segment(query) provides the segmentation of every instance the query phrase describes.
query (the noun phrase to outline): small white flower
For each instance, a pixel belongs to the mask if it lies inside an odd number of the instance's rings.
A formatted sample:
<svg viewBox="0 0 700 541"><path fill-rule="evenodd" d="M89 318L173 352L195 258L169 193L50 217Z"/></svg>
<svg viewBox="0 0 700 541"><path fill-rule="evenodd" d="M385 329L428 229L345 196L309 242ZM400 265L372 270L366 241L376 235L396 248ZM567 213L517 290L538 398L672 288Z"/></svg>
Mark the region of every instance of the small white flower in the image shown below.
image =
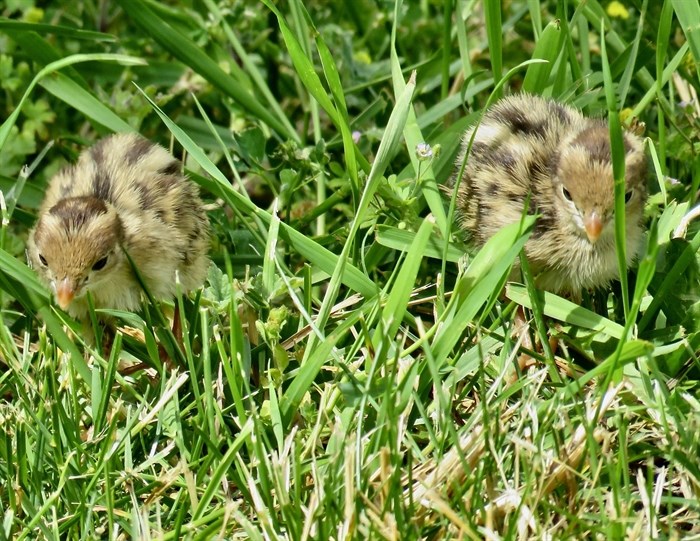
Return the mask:
<svg viewBox="0 0 700 541"><path fill-rule="evenodd" d="M416 153L419 160L427 160L433 158L433 148L427 143L423 142L416 145Z"/></svg>

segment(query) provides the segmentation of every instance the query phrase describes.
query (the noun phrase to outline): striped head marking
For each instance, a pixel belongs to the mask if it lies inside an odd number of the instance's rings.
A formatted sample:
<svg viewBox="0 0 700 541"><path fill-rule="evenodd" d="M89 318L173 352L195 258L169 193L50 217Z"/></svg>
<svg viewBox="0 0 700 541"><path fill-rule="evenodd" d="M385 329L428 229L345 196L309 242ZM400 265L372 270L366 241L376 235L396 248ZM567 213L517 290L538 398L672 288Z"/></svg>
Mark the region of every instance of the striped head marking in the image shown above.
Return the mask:
<svg viewBox="0 0 700 541"><path fill-rule="evenodd" d="M29 239L27 252L30 263L54 292L57 303L65 310L74 298L82 296L87 290L98 285L106 286L110 272L115 266L124 264L120 244L123 238L123 228L116 210L102 200L91 196L81 196L62 199L41 216Z"/></svg>

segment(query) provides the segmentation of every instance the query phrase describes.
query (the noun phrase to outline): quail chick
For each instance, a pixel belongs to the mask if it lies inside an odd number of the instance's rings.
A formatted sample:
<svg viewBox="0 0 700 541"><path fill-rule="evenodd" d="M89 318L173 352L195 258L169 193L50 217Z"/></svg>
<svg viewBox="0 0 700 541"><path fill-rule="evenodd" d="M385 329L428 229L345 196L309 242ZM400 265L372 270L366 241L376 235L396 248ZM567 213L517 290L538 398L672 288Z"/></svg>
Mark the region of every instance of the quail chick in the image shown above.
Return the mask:
<svg viewBox="0 0 700 541"><path fill-rule="evenodd" d="M525 246L525 252L539 288L578 297L582 289L602 287L619 275L614 234L614 185L608 123L601 119L586 118L578 110L551 100L522 93L502 99L486 112L477 130L470 152L465 156L473 130L465 133L462 153L457 163L457 173L466 156L467 163L458 190L457 203L462 225L475 245L481 245L503 226L520 221L526 204L528 213L540 215L532 235ZM641 138L627 131L624 137L626 188L626 256L628 265L637 257L643 238L643 210L646 198L646 180L647 164Z"/></svg>
<svg viewBox="0 0 700 541"><path fill-rule="evenodd" d="M163 148L135 134L119 134L107 137L81 153L77 163L60 171L50 181L36 225L29 235L27 253L30 264L53 292L58 305L76 318L86 320L88 313L87 292L91 293L95 307L134 311L140 307L142 291L126 255L131 257L150 292L158 299L170 299L176 293L178 280L184 292L199 287L204 281L208 265L209 224L197 187L181 173L181 163Z"/></svg>

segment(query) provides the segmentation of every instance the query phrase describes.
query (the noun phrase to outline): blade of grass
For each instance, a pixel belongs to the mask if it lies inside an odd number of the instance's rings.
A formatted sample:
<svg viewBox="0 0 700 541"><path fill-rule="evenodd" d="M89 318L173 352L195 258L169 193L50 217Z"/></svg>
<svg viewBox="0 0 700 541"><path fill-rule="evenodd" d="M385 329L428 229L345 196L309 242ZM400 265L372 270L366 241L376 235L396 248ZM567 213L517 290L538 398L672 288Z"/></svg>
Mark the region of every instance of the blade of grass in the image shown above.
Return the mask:
<svg viewBox="0 0 700 541"><path fill-rule="evenodd" d="M656 61L656 81L655 92L658 97L663 96L664 76L664 66L670 41L672 24L673 10L670 0L665 0L660 15L656 43L657 43L655 59ZM659 161L665 171L666 163L666 127L665 116L663 107L657 107L657 113ZM665 197L665 184L662 189Z"/></svg>
<svg viewBox="0 0 700 541"><path fill-rule="evenodd" d="M119 4L127 15L148 35L179 60L199 74L226 95L230 97L251 114L266 124L281 136L295 141L299 141L298 135L284 124L253 96L247 93L235 79L224 72L215 61L208 56L196 45L192 41L169 25L142 1L138 0L119 0Z"/></svg>
<svg viewBox="0 0 700 541"><path fill-rule="evenodd" d="M396 250L407 252L414 241L416 234L413 232L385 225L378 225L376 235L377 242L383 246ZM440 260L443 256L442 249L442 239L433 234L429 239L420 257L428 257ZM464 251L454 244L449 244L448 251L446 257L449 262L456 262L464 256Z"/></svg>
<svg viewBox="0 0 700 541"><path fill-rule="evenodd" d="M489 56L491 64L494 81L498 81L501 79L503 66L502 52L503 28L501 11L502 7L500 2L490 1L492 2L485 2L483 7L486 26ZM502 87L495 87L494 92L497 98L502 96Z"/></svg>
<svg viewBox="0 0 700 541"><path fill-rule="evenodd" d="M315 28L316 33L315 42L321 61L326 80L336 105L340 122L339 126L342 138L346 165L353 186L359 193L359 183L355 145L352 135L346 102L343 88L339 73L331 52L327 45ZM308 13L304 10L304 11L308 19Z"/></svg>
<svg viewBox="0 0 700 541"><path fill-rule="evenodd" d="M280 30L297 73L302 82L311 95L316 99L321 106L328 114L337 126L342 122L337 110L315 71L313 64L305 53L300 43L287 23L282 13L278 10L276 6L267 0L261 0L270 10L276 16Z"/></svg>
<svg viewBox="0 0 700 541"><path fill-rule="evenodd" d="M135 130L92 93L86 90L69 77L61 73L55 73L52 77L41 80L39 84L46 90L56 97L83 114L88 118L96 122L114 132L131 132Z"/></svg>
<svg viewBox="0 0 700 541"><path fill-rule="evenodd" d="M313 97L326 112L341 133L345 152L345 160L355 190L359 190L359 182L357 178L357 166L355 148L351 133L345 105L344 93L333 58L325 43L319 36L316 41L317 45L329 86L338 106L334 105L333 101L323 86L320 79L316 73L313 64L306 54L281 13L269 0L261 0L271 10L276 17L284 40L298 75L305 87ZM360 164L366 172L369 168L366 163L360 160Z"/></svg>
<svg viewBox="0 0 700 541"><path fill-rule="evenodd" d="M611 26L609 18L597 0L588 0L580 4L583 14L592 26L597 28L604 27L605 33L601 34L613 53L617 55L622 54L629 46ZM643 88L652 93L646 100L642 100L635 110L635 116L639 116L640 111L654 98L656 81L651 75L646 67L643 67L635 73L635 78ZM664 96L660 98L665 107L669 107L668 99ZM687 47L686 43L681 47Z"/></svg>
<svg viewBox="0 0 700 541"><path fill-rule="evenodd" d="M542 38L542 34L543 30L542 28L541 3L537 0L528 0L528 8L533 27L533 32L536 42L539 42Z"/></svg>
<svg viewBox="0 0 700 541"><path fill-rule="evenodd" d="M693 262L700 247L700 232L698 232L686 246L681 254L676 260L672 267L668 272L661 285L656 292L652 301L646 310L638 325L640 332L646 330L658 314L666 296L676 285L681 276Z"/></svg>
<svg viewBox="0 0 700 541"><path fill-rule="evenodd" d="M304 361L280 399L280 411L286 426L305 395L314 384L319 373L330 357L333 349L340 339L346 336L352 328L365 313L361 310L356 310L348 315L336 329L325 337Z"/></svg>
<svg viewBox="0 0 700 541"><path fill-rule="evenodd" d="M312 55L311 35L310 22L310 18L305 16L303 6L299 0L294 0L288 3L288 9L290 21L289 26L298 43L300 50L311 63L315 65ZM305 120L305 124L310 124L313 135L313 142L318 142L322 139L321 117L319 107L319 102L311 98L307 100L302 87L300 85L300 79L296 76L294 82L298 89L297 94L305 103L304 109L308 112L309 119ZM306 139L306 133L302 133L302 144L307 144ZM323 179L320 184L323 185Z"/></svg>
<svg viewBox="0 0 700 541"><path fill-rule="evenodd" d="M275 262L280 222L278 215L278 200L275 200L272 211L263 262L262 279L265 294L271 296L275 289L274 285L275 279Z"/></svg>
<svg viewBox="0 0 700 541"><path fill-rule="evenodd" d="M533 318L535 323L535 329L539 337L549 375L552 381L559 383L561 382L561 377L555 362L554 355L550 346L547 334L547 328L544 321L543 312L542 301L540 297L525 253L521 251L520 258L521 271L525 282L526 288L531 300Z"/></svg>
<svg viewBox="0 0 700 541"><path fill-rule="evenodd" d="M0 270L18 282L26 292L38 298L42 304L48 304L50 298L46 289L40 282L33 271L25 264L21 262L4 250L0 249ZM31 306L29 297L16 299Z"/></svg>
<svg viewBox="0 0 700 541"><path fill-rule="evenodd" d="M562 63L566 57L566 63L571 71L569 76L566 69L559 69L560 73L556 74L552 95L568 101L566 93L576 90L571 88L573 81L577 82L583 87L589 79L583 77L583 70L581 64L587 62L590 66L590 52L586 46L580 47L574 44L571 29L576 27L579 31L578 41L583 44L587 44L587 24L581 13L581 3L577 6L571 19L567 19L566 4L560 3L557 7L557 17L560 22L563 47L566 51L566 56L562 56Z"/></svg>
<svg viewBox="0 0 700 541"><path fill-rule="evenodd" d="M615 89L610 70L605 39L601 39L601 55L603 70L604 84L607 106L614 181L615 234L616 248L622 295L622 301L625 317L629 319L629 293L627 279L625 208L625 193L626 189L625 176L625 153L622 130L620 123ZM601 36L605 37L605 30L601 23Z"/></svg>
<svg viewBox="0 0 700 541"><path fill-rule="evenodd" d="M660 85L655 80L653 85L649 87L647 91L632 111L632 115L638 117L654 99L658 99L661 104L666 104L662 107L668 107L668 99L662 94L660 98L657 94L657 87L666 85L671 78L673 74L681 64L687 53L689 46L688 42L684 42L665 68L662 75ZM672 110L669 106L668 110Z"/></svg>
<svg viewBox="0 0 700 541"><path fill-rule="evenodd" d="M79 29L66 26L36 23L31 23L9 19L5 17L0 17L0 31L6 31L9 35L18 32L35 32L41 35L55 35L78 40L101 41L107 41L112 42L116 41L116 36L100 32Z"/></svg>
<svg viewBox="0 0 700 541"><path fill-rule="evenodd" d="M471 13L476 0L457 0L456 15L456 26L459 50L463 76L465 80L469 80L473 71L471 63L467 28L466 23Z"/></svg>
<svg viewBox="0 0 700 541"><path fill-rule="evenodd" d="M225 33L238 58L245 69L247 74L251 79L265 99L267 103L272 109L279 120L285 127L288 133L295 133L294 129L279 103L264 80L263 76L254 61L242 45L231 27L226 21L217 4L211 0L203 0L205 5L211 14L218 18L218 21Z"/></svg>
<svg viewBox="0 0 700 541"><path fill-rule="evenodd" d="M648 0L644 0L640 13L637 28L637 32L633 41L629 59L623 74L618 83L618 91L620 108L624 107L636 66L639 46L642 41L642 37L644 28L644 18L647 10Z"/></svg>
<svg viewBox="0 0 700 541"><path fill-rule="evenodd" d="M539 296L542 303L543 315L575 326L600 332L619 340L623 337L624 330L623 326L557 295L544 291L538 291ZM532 310L532 302L526 287L516 284L509 284L506 288L506 297L520 305Z"/></svg>
<svg viewBox="0 0 700 541"><path fill-rule="evenodd" d="M417 124L420 129L428 129L435 124L441 122L443 118L450 115L454 111L463 107L466 102L470 102L476 96L493 85L493 78L487 78L483 80L469 85L467 89L458 94L454 94L436 104L419 115L417 119ZM435 140L439 140L444 132L441 132ZM448 131L452 126L447 128Z"/></svg>
<svg viewBox="0 0 700 541"><path fill-rule="evenodd" d="M673 8L690 45L690 49L695 60L697 71L700 64L700 5L697 1L677 0L672 0Z"/></svg>
<svg viewBox="0 0 700 541"><path fill-rule="evenodd" d="M145 60L124 55L108 54L75 54L50 63L40 70L32 80L17 106L7 119L0 126L0 151L2 150L12 127L15 123L21 111L22 107L37 84L45 77L54 72L77 63L96 61L101 62L116 62L125 65L145 65Z"/></svg>
<svg viewBox="0 0 700 541"><path fill-rule="evenodd" d="M562 388L562 392L576 396L580 394L580 390L591 381L599 377L610 373L614 369L621 368L631 363L635 362L638 358L651 355L654 349L653 345L648 342L637 340L627 341L623 341L619 353L616 352L607 358L597 366L587 372L575 381Z"/></svg>
<svg viewBox="0 0 700 541"><path fill-rule="evenodd" d="M379 346L380 342L384 340L393 341L406 312L408 301L415 282L419 267L423 259L422 255L428 243L434 224L429 216L421 225L408 251L382 311L382 323L377 326L373 338L373 343L376 350Z"/></svg>
<svg viewBox="0 0 700 541"><path fill-rule="evenodd" d="M452 56L452 32L451 34L453 11L453 1L457 2L460 0L446 0L443 4L442 8L443 14L442 38L441 79L441 99L445 99L449 93L450 73L450 67ZM394 25L398 24L395 18ZM395 49L395 42L392 48Z"/></svg>
<svg viewBox="0 0 700 541"><path fill-rule="evenodd" d="M62 59L65 55L60 53L51 46L52 45L35 32L14 32L8 35L14 42L18 44L28 57L39 66L44 66L52 62ZM88 84L74 67L69 66L63 70L72 79L84 88L88 89Z"/></svg>

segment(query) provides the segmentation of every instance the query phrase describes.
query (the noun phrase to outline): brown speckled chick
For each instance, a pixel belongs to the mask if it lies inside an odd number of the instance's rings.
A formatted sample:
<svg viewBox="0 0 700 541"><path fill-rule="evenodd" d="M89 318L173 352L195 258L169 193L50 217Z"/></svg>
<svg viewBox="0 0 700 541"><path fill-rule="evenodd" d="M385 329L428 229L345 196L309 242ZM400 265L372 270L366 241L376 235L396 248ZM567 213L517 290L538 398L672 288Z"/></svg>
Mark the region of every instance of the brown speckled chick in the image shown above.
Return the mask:
<svg viewBox="0 0 700 541"><path fill-rule="evenodd" d="M619 275L614 235L614 194L609 129L606 120L585 118L578 110L551 100L521 93L502 99L486 112L477 130L461 183L458 187L458 207L463 225L474 244L481 245L503 226L520 221L525 204L529 204L528 213L541 215L525 250L539 287L558 293L578 295L582 289L604 286ZM646 178L647 164L641 139L630 132L624 132L626 184L626 256L628 265L637 257L643 238L643 210L646 197ZM472 134L471 130L464 135L463 152L457 162L457 174L462 163Z"/></svg>
<svg viewBox="0 0 700 541"><path fill-rule="evenodd" d="M54 293L57 303L75 317L84 320L88 314L87 291L91 293L95 307L134 310L140 306L142 290L125 255L125 249L134 262L150 292L158 299L170 299L176 294L178 279L184 292L199 287L204 281L208 265L209 223L196 186L181 173L181 163L163 148L135 134L119 134L107 137L81 153L78 162L55 175L50 181L36 226L30 233L27 250L29 262Z"/></svg>

